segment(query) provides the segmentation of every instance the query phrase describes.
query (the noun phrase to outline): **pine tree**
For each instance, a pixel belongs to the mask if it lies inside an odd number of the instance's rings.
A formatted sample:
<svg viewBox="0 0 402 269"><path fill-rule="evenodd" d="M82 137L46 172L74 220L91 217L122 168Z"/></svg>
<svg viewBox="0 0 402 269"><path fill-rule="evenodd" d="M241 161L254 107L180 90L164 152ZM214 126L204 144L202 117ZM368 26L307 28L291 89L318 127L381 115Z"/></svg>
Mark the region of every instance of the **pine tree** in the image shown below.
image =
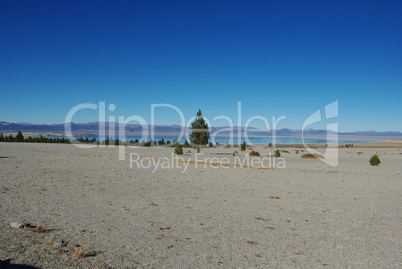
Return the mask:
<svg viewBox="0 0 402 269"><path fill-rule="evenodd" d="M246 142L244 141L241 145L241 151L245 151L246 149Z"/></svg>
<svg viewBox="0 0 402 269"><path fill-rule="evenodd" d="M199 110L196 115L196 119L191 123L192 134L191 132L190 137L191 142L197 145L198 145L198 152L199 150L199 145L206 145L208 142L210 133L209 133L208 129L208 125L202 116L201 110Z"/></svg>
<svg viewBox="0 0 402 269"><path fill-rule="evenodd" d="M24 142L24 137L22 133L21 132L20 130L16 136L15 141L18 142Z"/></svg>

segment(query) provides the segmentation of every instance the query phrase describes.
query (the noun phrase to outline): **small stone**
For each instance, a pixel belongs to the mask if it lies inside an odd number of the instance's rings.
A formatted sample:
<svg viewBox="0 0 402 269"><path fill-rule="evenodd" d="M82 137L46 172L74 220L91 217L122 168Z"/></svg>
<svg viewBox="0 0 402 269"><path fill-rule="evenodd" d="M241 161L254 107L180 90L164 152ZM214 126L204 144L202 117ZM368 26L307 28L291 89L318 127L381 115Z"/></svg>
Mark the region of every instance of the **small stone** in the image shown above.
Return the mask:
<svg viewBox="0 0 402 269"><path fill-rule="evenodd" d="M97 254L98 253L94 250L87 250L86 255L88 257L96 256Z"/></svg>
<svg viewBox="0 0 402 269"><path fill-rule="evenodd" d="M65 248L67 247L69 243L67 241L61 240L56 241L53 245L54 247L59 248Z"/></svg>
<svg viewBox="0 0 402 269"><path fill-rule="evenodd" d="M10 227L15 228L23 228L25 225L22 223L14 222L10 224Z"/></svg>

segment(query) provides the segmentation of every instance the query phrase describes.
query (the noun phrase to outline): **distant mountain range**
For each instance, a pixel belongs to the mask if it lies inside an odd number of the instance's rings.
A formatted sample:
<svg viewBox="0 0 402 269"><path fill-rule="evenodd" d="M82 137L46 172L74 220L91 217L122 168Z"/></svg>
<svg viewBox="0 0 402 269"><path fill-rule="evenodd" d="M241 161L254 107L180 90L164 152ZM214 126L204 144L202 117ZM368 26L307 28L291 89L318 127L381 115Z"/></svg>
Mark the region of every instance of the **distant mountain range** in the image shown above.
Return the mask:
<svg viewBox="0 0 402 269"><path fill-rule="evenodd" d="M100 128L104 130L106 136L110 135L114 130L114 134L122 133L125 128L125 135L141 135L144 131L141 125L135 124L128 124L125 126L118 123L101 122L79 123L53 124L35 124L23 122L4 122L0 122L0 132L5 134L18 132L48 135L65 135L65 128L71 127L72 133L76 136L96 136L99 132ZM402 133L395 131L380 132L374 131L359 131L355 132L349 132L339 133L340 136L378 137L389 137L393 138L402 137ZM176 135L180 134L182 127L178 125L156 125L153 126L155 134L164 135ZM243 127L234 127L233 131L235 135L240 131L242 134L246 131L248 136L267 136L274 135L272 131L248 127L247 130ZM281 136L300 137L303 131L285 128L276 130L275 136ZM305 129L303 135L311 137L318 136L318 137L327 135L327 131L323 130ZM211 133L217 133L217 135L229 135L230 133L229 127L211 127ZM150 133L152 126L148 126L148 133ZM185 128L185 132L189 132L190 128Z"/></svg>

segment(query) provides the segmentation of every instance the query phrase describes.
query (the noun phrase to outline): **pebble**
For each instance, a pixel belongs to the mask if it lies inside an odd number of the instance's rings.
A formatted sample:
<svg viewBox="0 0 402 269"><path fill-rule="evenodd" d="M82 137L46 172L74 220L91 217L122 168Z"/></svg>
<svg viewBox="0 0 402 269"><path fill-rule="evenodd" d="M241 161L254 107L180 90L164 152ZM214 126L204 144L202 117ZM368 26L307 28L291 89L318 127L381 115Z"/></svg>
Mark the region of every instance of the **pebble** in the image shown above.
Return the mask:
<svg viewBox="0 0 402 269"><path fill-rule="evenodd" d="M10 227L15 228L23 228L25 225L22 223L14 222L10 224Z"/></svg>

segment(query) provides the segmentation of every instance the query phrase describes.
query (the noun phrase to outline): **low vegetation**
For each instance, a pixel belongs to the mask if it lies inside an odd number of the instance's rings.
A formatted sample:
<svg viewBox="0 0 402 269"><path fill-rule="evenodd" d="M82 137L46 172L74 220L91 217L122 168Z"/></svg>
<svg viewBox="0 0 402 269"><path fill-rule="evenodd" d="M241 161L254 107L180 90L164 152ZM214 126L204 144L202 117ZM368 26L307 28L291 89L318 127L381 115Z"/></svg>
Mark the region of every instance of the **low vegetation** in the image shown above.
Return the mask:
<svg viewBox="0 0 402 269"><path fill-rule="evenodd" d="M87 255L87 249L83 247L75 247L74 250L74 254L73 256L81 259L85 258Z"/></svg>
<svg viewBox="0 0 402 269"><path fill-rule="evenodd" d="M246 149L246 142L244 141L241 145L241 151L245 151Z"/></svg>
<svg viewBox="0 0 402 269"><path fill-rule="evenodd" d="M274 157L281 157L281 154L279 150L276 150L273 156Z"/></svg>
<svg viewBox="0 0 402 269"><path fill-rule="evenodd" d="M372 156L369 161L372 166L376 166L380 164L381 162L379 156L376 154Z"/></svg>
<svg viewBox="0 0 402 269"><path fill-rule="evenodd" d="M319 154L313 154L309 153L308 154L304 154L300 157L302 158L313 159L325 159L324 156L323 156Z"/></svg>
<svg viewBox="0 0 402 269"><path fill-rule="evenodd" d="M260 153L256 151L252 150L249 154L251 156L258 156L256 157L260 156Z"/></svg>
<svg viewBox="0 0 402 269"><path fill-rule="evenodd" d="M43 226L43 224L42 226L39 222L35 228L30 231L32 232L41 233L45 233L46 231Z"/></svg>
<svg viewBox="0 0 402 269"><path fill-rule="evenodd" d="M178 144L176 144L175 151L174 151L176 155L183 155L183 149L182 145Z"/></svg>

